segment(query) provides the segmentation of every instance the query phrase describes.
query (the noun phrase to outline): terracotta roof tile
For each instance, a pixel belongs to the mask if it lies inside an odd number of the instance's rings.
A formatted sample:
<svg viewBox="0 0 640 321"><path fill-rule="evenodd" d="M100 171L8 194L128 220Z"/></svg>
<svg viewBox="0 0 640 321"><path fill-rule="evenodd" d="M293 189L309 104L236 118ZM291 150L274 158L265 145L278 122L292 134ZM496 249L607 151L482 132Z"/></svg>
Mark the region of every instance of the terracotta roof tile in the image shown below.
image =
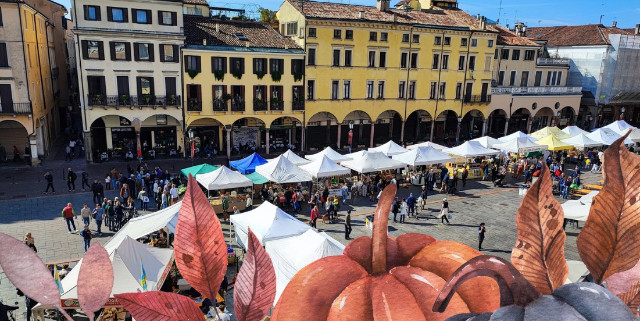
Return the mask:
<svg viewBox="0 0 640 321"><path fill-rule="evenodd" d="M547 40L550 46L574 46L597 45L609 45L608 34L624 34L633 35L633 30L608 27L599 24L588 24L590 25L566 26L544 27L539 27L529 28L527 32L528 37L537 40Z"/></svg>
<svg viewBox="0 0 640 321"><path fill-rule="evenodd" d="M539 47L541 46L534 42L530 39L526 37L518 36L516 34L509 30L500 26L496 26L499 32L497 40L498 45L524 46L532 46Z"/></svg>
<svg viewBox="0 0 640 321"><path fill-rule="evenodd" d="M246 47L248 42L249 47L260 48L279 48L283 49L288 48L292 49L295 48L300 49L300 47L292 40L283 36L270 26L271 25L250 21L244 21L222 20L214 18L197 16L184 16L184 28L187 45L202 45L205 38L208 46L225 46ZM245 36L247 40L240 40L239 35ZM216 32L216 24L218 27Z"/></svg>
<svg viewBox="0 0 640 321"><path fill-rule="evenodd" d="M380 11L376 7L359 5L311 1L304 1L304 15L308 18L332 20L346 20L369 21L385 23L416 24L430 25L448 27L468 28L472 30L480 30L480 22L470 15L463 11L458 9L442 9L418 11L407 11L399 9L391 9L387 11ZM299 11L302 12L302 6L298 0L286 0ZM497 31L491 25L487 25L487 31ZM360 11L364 12L364 19L359 19Z"/></svg>

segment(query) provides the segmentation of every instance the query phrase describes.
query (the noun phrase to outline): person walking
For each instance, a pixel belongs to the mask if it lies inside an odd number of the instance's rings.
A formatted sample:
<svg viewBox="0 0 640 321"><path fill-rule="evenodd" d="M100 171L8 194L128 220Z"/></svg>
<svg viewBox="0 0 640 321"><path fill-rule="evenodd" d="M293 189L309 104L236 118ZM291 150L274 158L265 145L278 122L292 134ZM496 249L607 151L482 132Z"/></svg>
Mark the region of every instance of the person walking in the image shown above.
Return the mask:
<svg viewBox="0 0 640 321"><path fill-rule="evenodd" d="M73 157L72 156L71 151L71 147L67 145L66 147L65 145L65 161L71 161Z"/></svg>
<svg viewBox="0 0 640 321"><path fill-rule="evenodd" d="M149 198L145 189L141 189L139 193L138 194L138 200L140 200L140 206L141 210L148 210L147 205L149 201Z"/></svg>
<svg viewBox="0 0 640 321"><path fill-rule="evenodd" d="M351 220L351 214L352 210L347 210L347 214L345 218L345 239L347 240L351 240L350 235L352 231Z"/></svg>
<svg viewBox="0 0 640 321"><path fill-rule="evenodd" d="M253 208L253 192L250 192L246 199L246 211L251 211Z"/></svg>
<svg viewBox="0 0 640 321"><path fill-rule="evenodd" d="M226 221L229 216L228 212L229 206L229 200L226 194L225 193L222 197L222 202L221 200L222 205L223 215L223 219Z"/></svg>
<svg viewBox="0 0 640 321"><path fill-rule="evenodd" d="M121 199L124 200L128 199L131 194L129 187L129 185L125 183L124 185L123 183L119 194Z"/></svg>
<svg viewBox="0 0 640 321"><path fill-rule="evenodd" d="M93 203L99 203L103 196L101 195L104 193L104 189L102 186L97 179L94 179L90 189L93 195L92 200ZM99 184L101 188L102 187L102 191L100 193L98 186Z"/></svg>
<svg viewBox="0 0 640 321"><path fill-rule="evenodd" d="M115 231L119 231L121 229L124 216L124 207L122 203L118 201L117 201L114 206L115 216Z"/></svg>
<svg viewBox="0 0 640 321"><path fill-rule="evenodd" d="M478 249L479 251L483 250L482 245L485 238L485 233L486 231L485 224L483 221L478 228L479 233L478 231L479 242Z"/></svg>
<svg viewBox="0 0 640 321"><path fill-rule="evenodd" d="M160 210L162 207L163 193L161 185L156 188L155 195L155 201L157 209L158 210Z"/></svg>
<svg viewBox="0 0 640 321"><path fill-rule="evenodd" d="M70 168L68 168L67 179L68 192L75 192L75 181L77 178L77 176L74 171Z"/></svg>
<svg viewBox="0 0 640 321"><path fill-rule="evenodd" d="M85 184L87 187L87 189L91 190L91 186L89 183L89 175L87 171L82 171L81 176L82 191L85 191Z"/></svg>
<svg viewBox="0 0 640 321"><path fill-rule="evenodd" d="M108 199L107 204L104 208L106 215L106 217L108 221L106 225L108 226L109 231L115 231L115 218L116 214L115 213L115 209L112 201Z"/></svg>
<svg viewBox="0 0 640 321"><path fill-rule="evenodd" d="M427 201L428 193L428 188L427 188L424 186L422 186L422 189L420 197L422 201L421 202L421 210L425 210L425 206ZM417 219L417 214L416 217Z"/></svg>
<svg viewBox="0 0 640 321"><path fill-rule="evenodd" d="M162 209L167 208L169 200L169 195L168 191L164 190L162 193L161 202L161 207Z"/></svg>
<svg viewBox="0 0 640 321"><path fill-rule="evenodd" d="M104 210L100 204L96 204L96 206L92 213L93 216L97 227L97 232L98 236L102 236L101 229L102 223L104 219L105 215L105 214Z"/></svg>
<svg viewBox="0 0 640 321"><path fill-rule="evenodd" d="M53 184L53 176L50 171L47 171L44 176L47 183L46 188L44 192L45 195L48 194L49 188L51 188L53 194L54 193L55 195L55 190Z"/></svg>
<svg viewBox="0 0 640 321"><path fill-rule="evenodd" d="M405 222L405 218L408 212L408 205L405 199L403 197L400 204L400 223L404 223Z"/></svg>
<svg viewBox="0 0 640 321"><path fill-rule="evenodd" d="M310 216L310 223L311 227L316 228L316 223L319 216L319 210L317 205L315 205L311 211Z"/></svg>
<svg viewBox="0 0 640 321"><path fill-rule="evenodd" d="M67 206L62 209L62 215L64 218L66 222L68 229L68 233L77 233L77 230L74 222L74 218L77 219L77 217L75 211L74 211L71 203L68 203ZM71 226L73 226L73 231L71 230Z"/></svg>
<svg viewBox="0 0 640 321"><path fill-rule="evenodd" d="M175 184L172 184L172 186L169 192L170 192L171 198L171 205L173 205L177 204L179 196L179 193L177 188Z"/></svg>
<svg viewBox="0 0 640 321"><path fill-rule="evenodd" d="M84 202L83 207L81 210L81 215L83 222L83 223L85 226L89 226L90 224L91 215L91 211L87 204L85 203Z"/></svg>
<svg viewBox="0 0 640 321"><path fill-rule="evenodd" d="M397 216L400 209L400 205L398 197L396 197L393 202L392 204L392 208L391 210L393 214L393 222L396 223L397 223Z"/></svg>
<svg viewBox="0 0 640 321"><path fill-rule="evenodd" d="M37 249L35 245L35 241L30 232L26 233L24 238L24 242L26 245L37 253Z"/></svg>
<svg viewBox="0 0 640 321"><path fill-rule="evenodd" d="M466 183L468 176L469 173L467 167L465 166L462 171L461 177L462 181L462 186L463 188L466 187Z"/></svg>
<svg viewBox="0 0 640 321"><path fill-rule="evenodd" d="M409 197L407 198L406 203L408 207L408 213L407 213L409 217L414 216L416 216L416 206L417 200L413 195L413 193L410 193Z"/></svg>
<svg viewBox="0 0 640 321"><path fill-rule="evenodd" d="M85 225L83 230L81 233L82 238L83 236L84 246L84 252L87 252L90 246L91 238L92 240L92 235L88 225Z"/></svg>
<svg viewBox="0 0 640 321"><path fill-rule="evenodd" d="M447 200L447 198L443 198L443 201L440 213L441 222L443 225L445 220L446 221L448 225L450 223L448 218L449 212L449 204Z"/></svg>

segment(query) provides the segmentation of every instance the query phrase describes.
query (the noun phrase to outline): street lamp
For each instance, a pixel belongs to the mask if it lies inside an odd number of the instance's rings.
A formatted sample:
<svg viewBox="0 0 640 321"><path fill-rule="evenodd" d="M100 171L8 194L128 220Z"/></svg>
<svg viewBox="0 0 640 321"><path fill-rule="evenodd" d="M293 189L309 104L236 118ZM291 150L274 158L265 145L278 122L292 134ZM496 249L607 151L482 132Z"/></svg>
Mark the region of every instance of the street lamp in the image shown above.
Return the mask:
<svg viewBox="0 0 640 321"><path fill-rule="evenodd" d="M353 129L354 125L353 121L349 121L348 125L349 127L348 139L349 149L349 153L353 152L352 151L353 137Z"/></svg>

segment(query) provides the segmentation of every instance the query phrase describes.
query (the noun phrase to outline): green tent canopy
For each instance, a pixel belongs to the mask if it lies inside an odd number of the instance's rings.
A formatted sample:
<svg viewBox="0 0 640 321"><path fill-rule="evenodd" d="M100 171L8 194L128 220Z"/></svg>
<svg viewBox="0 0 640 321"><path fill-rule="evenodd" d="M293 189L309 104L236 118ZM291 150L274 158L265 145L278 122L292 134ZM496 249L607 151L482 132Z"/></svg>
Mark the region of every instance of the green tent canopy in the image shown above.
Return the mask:
<svg viewBox="0 0 640 321"><path fill-rule="evenodd" d="M253 172L253 173L245 175L245 177L246 177L252 181L253 181L254 184L264 184L270 181L258 173L257 172Z"/></svg>
<svg viewBox="0 0 640 321"><path fill-rule="evenodd" d="M219 166L209 165L211 164L204 164L198 165L182 169L181 172L184 176L188 177L190 173L194 178L199 174L203 174L211 172L219 168Z"/></svg>

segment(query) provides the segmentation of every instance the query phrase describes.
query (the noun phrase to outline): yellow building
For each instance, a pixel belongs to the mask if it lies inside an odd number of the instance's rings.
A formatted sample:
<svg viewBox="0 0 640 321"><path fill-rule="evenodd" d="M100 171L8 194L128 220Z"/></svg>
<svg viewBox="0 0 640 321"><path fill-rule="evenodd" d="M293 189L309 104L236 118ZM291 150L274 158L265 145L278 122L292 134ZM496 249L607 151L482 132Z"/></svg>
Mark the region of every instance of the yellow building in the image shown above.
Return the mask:
<svg viewBox="0 0 640 321"><path fill-rule="evenodd" d="M280 32L298 42L306 50L306 90L307 148L320 148L329 144L340 148L347 145L349 126L353 126L353 145L372 146L392 139L401 142L432 140L455 140L458 136L468 138L470 133L477 134L488 114L493 57L497 35L495 27L487 23L484 17L475 18L458 9L456 0L439 1L417 0L400 2L395 9L390 9L388 1L377 1L377 7L324 2L285 0L277 13L280 25Z"/></svg>
<svg viewBox="0 0 640 321"><path fill-rule="evenodd" d="M492 99L489 110L489 119L482 132L497 137L518 131L529 133L548 126L560 126L575 125L582 95L582 88L567 86L566 82L569 68L569 59L545 58L544 48L540 45L526 37L526 26L521 23L517 23L514 32L498 26L499 31L498 42L494 58L494 83L492 87Z"/></svg>
<svg viewBox="0 0 640 321"><path fill-rule="evenodd" d="M26 157L32 159L34 163L38 163L38 156L42 157L47 153L54 138L56 130L54 124L53 112L55 109L54 86L50 61L56 57L51 57L53 50L53 24L48 21L52 19L62 19L66 11L63 6L57 4L57 10L50 10L51 17L47 17L33 6L24 2L0 2L0 143L7 153L7 159L13 159L13 145L17 149L20 158Z"/></svg>
<svg viewBox="0 0 640 321"><path fill-rule="evenodd" d="M304 63L304 51L294 42L282 36L269 25L255 22L226 20L185 14L185 28L186 44L183 49L183 85L185 113L184 120L189 138L195 139L195 147L200 151L225 151L229 157L233 150L264 150L268 153L276 147L282 150L288 145L299 146L304 138L302 127L304 120L304 89L303 85Z"/></svg>

